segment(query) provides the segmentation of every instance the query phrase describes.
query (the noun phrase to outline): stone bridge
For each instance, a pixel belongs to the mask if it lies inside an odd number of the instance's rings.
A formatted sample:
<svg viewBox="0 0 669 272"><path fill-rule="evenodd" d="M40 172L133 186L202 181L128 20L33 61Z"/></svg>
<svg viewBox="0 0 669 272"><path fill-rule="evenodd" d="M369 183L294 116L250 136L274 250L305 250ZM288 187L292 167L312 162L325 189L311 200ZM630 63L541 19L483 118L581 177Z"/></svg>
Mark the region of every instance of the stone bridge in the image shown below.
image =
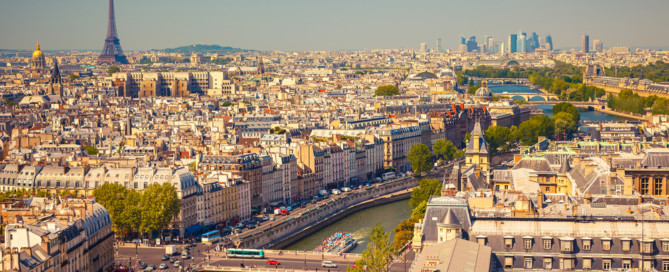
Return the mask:
<svg viewBox="0 0 669 272"><path fill-rule="evenodd" d="M518 99L526 101L557 101L559 100L558 96L554 94L540 93L526 93L508 92L504 92L502 93L493 93L494 96L505 97L507 97L513 99Z"/></svg>

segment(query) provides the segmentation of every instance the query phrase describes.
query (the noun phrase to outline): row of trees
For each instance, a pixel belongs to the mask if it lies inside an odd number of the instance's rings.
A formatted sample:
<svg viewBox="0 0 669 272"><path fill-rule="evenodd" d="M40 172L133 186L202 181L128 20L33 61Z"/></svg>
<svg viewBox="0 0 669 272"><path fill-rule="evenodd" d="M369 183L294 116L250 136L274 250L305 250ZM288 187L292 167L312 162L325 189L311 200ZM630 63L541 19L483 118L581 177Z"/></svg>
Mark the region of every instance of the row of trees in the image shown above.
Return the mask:
<svg viewBox="0 0 669 272"><path fill-rule="evenodd" d="M611 76L626 77L631 74L634 76L640 76L642 71L644 76L644 77L651 80L655 82L664 82L669 81L669 64L662 61L656 61L655 63L651 63L647 65L639 65L632 67L618 67L617 75L615 69L607 69L605 72L607 76Z"/></svg>
<svg viewBox="0 0 669 272"><path fill-rule="evenodd" d="M122 236L134 231L144 234L150 234L156 231L162 230L174 217L178 215L180 208L179 202L175 188L169 183L165 183L159 184L155 183L150 185L142 191L131 190L119 184L113 183L107 183L95 189L93 193L97 202L104 206L109 212L114 229Z"/></svg>
<svg viewBox="0 0 669 272"><path fill-rule="evenodd" d="M434 165L434 160L435 158L441 161L447 161L463 157L464 153L458 151L454 144L450 141L441 139L436 141L433 147L434 155L427 145L421 143L413 145L411 147L407 158L411 164L412 169L415 175L420 176L430 172Z"/></svg>
<svg viewBox="0 0 669 272"><path fill-rule="evenodd" d="M652 113L657 114L669 114L669 99L661 98L656 96L642 97L630 90L626 89L617 94L619 95L609 94L607 98L607 106L612 109L617 110L640 114L644 114L646 112L646 108L649 108Z"/></svg>
<svg viewBox="0 0 669 272"><path fill-rule="evenodd" d="M488 148L491 153L507 152L516 147L518 143L525 145L532 145L537 143L539 135L548 138L567 139L571 135L577 131L580 118L580 113L576 107L569 103L563 102L554 106L552 119L545 115L532 116L530 119L523 122L518 127L512 126L511 128L494 126L489 127L484 133L485 140L488 144Z"/></svg>

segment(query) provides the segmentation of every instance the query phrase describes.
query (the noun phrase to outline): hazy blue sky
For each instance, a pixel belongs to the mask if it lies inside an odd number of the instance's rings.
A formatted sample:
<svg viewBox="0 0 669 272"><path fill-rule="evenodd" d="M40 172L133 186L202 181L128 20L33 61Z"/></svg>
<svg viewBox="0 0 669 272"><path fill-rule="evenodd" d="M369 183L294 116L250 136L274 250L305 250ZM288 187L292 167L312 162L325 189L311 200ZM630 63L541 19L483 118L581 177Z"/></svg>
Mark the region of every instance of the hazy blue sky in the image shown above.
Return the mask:
<svg viewBox="0 0 669 272"><path fill-rule="evenodd" d="M457 48L460 34L481 36L490 35L499 40L521 30L528 33L535 32L543 37L550 32L556 48L580 46L581 35L587 33L591 40L601 39L605 46L658 47L669 47L669 16L665 15L669 8L669 0L553 0L471 0L467 1L425 0L412 1L404 0L303 0L297 1L263 0L116 0L117 30L125 51L173 47L191 44L214 44L262 50L344 50L348 49L418 47L421 42L426 42L430 48L435 48L436 38L441 37L444 48ZM31 49L38 39L45 50L62 49L101 49L106 32L107 16L107 0L0 0L0 49Z"/></svg>

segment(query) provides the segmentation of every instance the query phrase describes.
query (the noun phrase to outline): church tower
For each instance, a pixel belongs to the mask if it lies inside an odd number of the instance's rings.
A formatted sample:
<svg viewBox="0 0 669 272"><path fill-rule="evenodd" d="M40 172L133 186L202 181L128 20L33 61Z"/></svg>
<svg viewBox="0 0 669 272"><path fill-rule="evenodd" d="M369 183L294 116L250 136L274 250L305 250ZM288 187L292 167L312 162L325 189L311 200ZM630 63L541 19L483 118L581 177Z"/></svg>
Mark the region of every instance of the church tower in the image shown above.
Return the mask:
<svg viewBox="0 0 669 272"><path fill-rule="evenodd" d="M468 143L467 148L465 154L465 161L466 169L470 168L471 166L475 165L478 171L483 172L489 171L489 165L490 157L489 153L487 149L487 144L484 138L484 134L478 121L475 125L471 133L471 137Z"/></svg>
<svg viewBox="0 0 669 272"><path fill-rule="evenodd" d="M51 76L49 83L48 90L48 94L53 95L58 95L62 96L62 81L58 66L58 62L55 58L53 59L54 63L54 67L52 71Z"/></svg>

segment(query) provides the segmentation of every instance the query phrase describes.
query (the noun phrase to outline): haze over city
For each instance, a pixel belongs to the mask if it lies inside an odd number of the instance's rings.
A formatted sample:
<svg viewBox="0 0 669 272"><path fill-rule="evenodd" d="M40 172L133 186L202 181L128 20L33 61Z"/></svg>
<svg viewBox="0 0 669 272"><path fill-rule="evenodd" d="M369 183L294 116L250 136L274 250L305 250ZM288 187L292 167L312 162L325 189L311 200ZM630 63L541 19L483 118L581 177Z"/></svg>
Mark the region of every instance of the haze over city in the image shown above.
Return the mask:
<svg viewBox="0 0 669 272"><path fill-rule="evenodd" d="M663 34L669 22L666 12L669 8L669 1L658 0L633 2L621 0L609 1L491 1L401 1L397 0L377 1L231 1L199 0L195 1L153 0L132 1L122 0L116 3L118 32L125 50L159 49L192 44L217 44L247 49L296 51L309 50L346 50L392 48L417 48L420 42L426 42L432 48L436 38L443 38L443 49L457 49L459 35L472 36L490 35L499 40L519 31L536 32L541 36L552 34L556 49L578 47L582 33L604 41L606 46L622 46L650 48L661 48L669 46L669 36ZM0 11L0 49L30 49L39 38L46 50L77 49L100 50L106 27L106 1L63 0L59 1L22 0L4 2Z"/></svg>
<svg viewBox="0 0 669 272"><path fill-rule="evenodd" d="M235 271L297 272L340 271L354 272L669 271L669 49L667 32L669 1L549 1L505 0L455 1L181 0L5 0L0 11L0 271L33 272L212 272Z"/></svg>

